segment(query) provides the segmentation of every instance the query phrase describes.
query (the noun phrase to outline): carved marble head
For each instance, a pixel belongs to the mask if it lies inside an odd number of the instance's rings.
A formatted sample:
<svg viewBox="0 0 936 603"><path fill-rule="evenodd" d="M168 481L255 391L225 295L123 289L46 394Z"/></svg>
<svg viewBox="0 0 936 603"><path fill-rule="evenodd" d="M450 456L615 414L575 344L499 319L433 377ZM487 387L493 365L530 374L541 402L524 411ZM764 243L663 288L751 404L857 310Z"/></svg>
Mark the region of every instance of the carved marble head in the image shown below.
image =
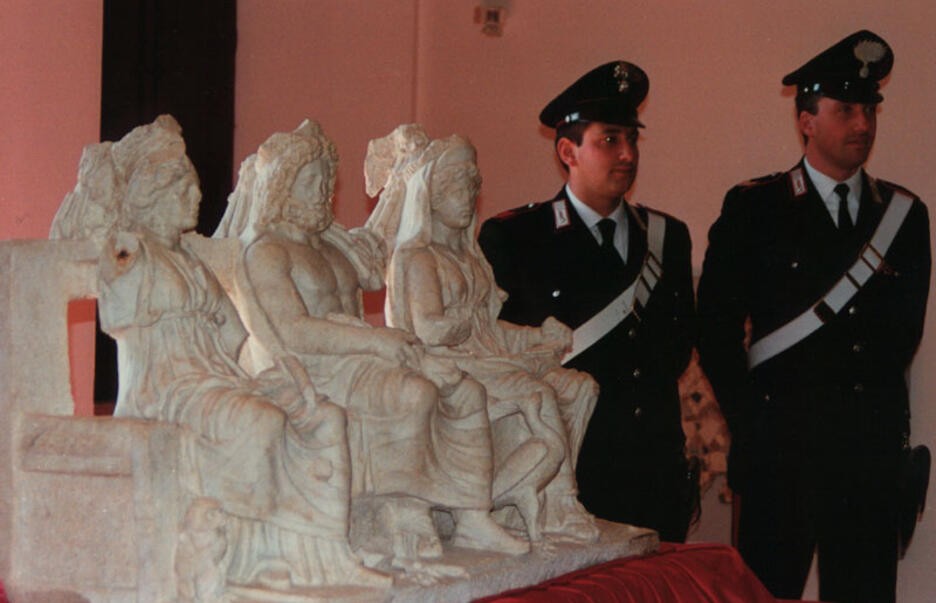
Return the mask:
<svg viewBox="0 0 936 603"><path fill-rule="evenodd" d="M426 152L427 160L434 163L429 184L431 212L441 220L464 222L460 227L467 228L471 223L475 210L475 202L480 191L481 177L476 162L476 152L473 146L468 140L457 135L444 139L440 139L432 142Z"/></svg>
<svg viewBox="0 0 936 603"><path fill-rule="evenodd" d="M316 122L305 120L297 129L289 133L275 133L260 146L255 165L254 202L257 206L256 225L261 226L284 221L314 231L325 230L332 221L331 201L334 189L338 158L335 146Z"/></svg>
<svg viewBox="0 0 936 603"><path fill-rule="evenodd" d="M406 182L406 189L398 230L394 239L394 248L423 246L428 244L432 238L432 231L440 224L454 230L460 231L466 245L473 250L476 215L476 201L480 188L481 179L476 164L476 152L469 140L457 135L453 135L446 138L433 140L416 162L417 169Z"/></svg>
<svg viewBox="0 0 936 603"><path fill-rule="evenodd" d="M121 229L135 231L143 229L171 238L196 227L201 196L197 173L187 155L179 124L170 115L162 115L150 124L138 127L112 146L114 161L126 184L118 225Z"/></svg>
<svg viewBox="0 0 936 603"><path fill-rule="evenodd" d="M150 124L137 127L116 143L106 142L90 145L84 149L79 167L77 184L64 200L53 222L51 238L86 238L101 239L114 229L133 231L147 230L170 238L195 227L201 195L196 171L186 155L186 149L179 124L169 115L162 115Z"/></svg>

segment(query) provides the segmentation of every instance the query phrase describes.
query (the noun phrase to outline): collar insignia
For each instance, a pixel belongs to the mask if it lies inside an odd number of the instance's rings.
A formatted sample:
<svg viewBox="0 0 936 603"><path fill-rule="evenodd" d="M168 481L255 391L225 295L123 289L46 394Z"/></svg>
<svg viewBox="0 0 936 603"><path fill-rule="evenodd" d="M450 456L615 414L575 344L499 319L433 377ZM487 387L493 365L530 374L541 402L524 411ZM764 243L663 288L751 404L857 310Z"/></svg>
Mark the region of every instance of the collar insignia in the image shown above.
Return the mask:
<svg viewBox="0 0 936 603"><path fill-rule="evenodd" d="M796 168L790 172L790 177L795 197L799 197L807 193L807 188L803 170L800 168Z"/></svg>
<svg viewBox="0 0 936 603"><path fill-rule="evenodd" d="M570 219L568 207L564 199L553 201L552 206L555 224L555 228L557 231L566 228L571 225L571 219Z"/></svg>

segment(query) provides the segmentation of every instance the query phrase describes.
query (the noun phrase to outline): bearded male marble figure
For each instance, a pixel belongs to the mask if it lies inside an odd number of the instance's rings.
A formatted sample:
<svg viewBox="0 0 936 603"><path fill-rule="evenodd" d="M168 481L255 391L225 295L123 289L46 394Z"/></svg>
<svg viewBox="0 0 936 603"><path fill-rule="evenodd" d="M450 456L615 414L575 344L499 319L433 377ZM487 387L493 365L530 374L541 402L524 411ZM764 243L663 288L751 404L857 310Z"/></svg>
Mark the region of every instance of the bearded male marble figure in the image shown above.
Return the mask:
<svg viewBox="0 0 936 603"><path fill-rule="evenodd" d="M455 524L452 545L515 554L527 552L530 545L509 535L490 518L493 459L484 388L458 371L425 357L414 336L397 329L373 327L362 321L361 291L381 288L385 253L378 238L365 229L347 230L333 222L331 203L337 162L334 146L317 125L306 120L294 133L274 133L245 164L222 227L229 236L237 232L245 244L242 279L250 298L251 328L262 347L297 355L307 370L316 390L348 410L352 460L352 496L385 495L421 500L427 517L431 506L451 510ZM423 532L412 535L431 544L436 534Z"/></svg>

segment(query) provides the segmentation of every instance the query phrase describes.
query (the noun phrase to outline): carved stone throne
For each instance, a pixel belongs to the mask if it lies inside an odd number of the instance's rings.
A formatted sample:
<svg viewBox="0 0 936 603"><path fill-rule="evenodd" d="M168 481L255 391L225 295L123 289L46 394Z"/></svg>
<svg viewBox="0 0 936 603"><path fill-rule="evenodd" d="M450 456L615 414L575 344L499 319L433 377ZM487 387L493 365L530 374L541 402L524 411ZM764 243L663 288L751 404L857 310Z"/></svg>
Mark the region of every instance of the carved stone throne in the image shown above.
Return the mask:
<svg viewBox="0 0 936 603"><path fill-rule="evenodd" d="M0 573L11 601L57 601L158 602L176 600L173 554L183 510L176 470L183 430L173 425L133 419L75 417L70 384L67 313L70 300L94 297L97 249L87 241L0 241L0 423L0 501Z"/></svg>

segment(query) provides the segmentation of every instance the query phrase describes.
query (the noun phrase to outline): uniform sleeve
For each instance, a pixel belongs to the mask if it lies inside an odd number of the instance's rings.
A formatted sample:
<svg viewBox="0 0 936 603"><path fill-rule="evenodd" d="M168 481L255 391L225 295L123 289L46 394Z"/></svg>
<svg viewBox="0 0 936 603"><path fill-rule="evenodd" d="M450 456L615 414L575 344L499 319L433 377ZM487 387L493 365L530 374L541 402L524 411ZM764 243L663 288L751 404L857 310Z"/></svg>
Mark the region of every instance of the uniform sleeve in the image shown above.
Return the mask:
<svg viewBox="0 0 936 603"><path fill-rule="evenodd" d="M894 309L890 312L891 320L879 320L874 324L883 330L879 335L883 338L890 338L886 345L895 355L894 360L904 369L909 366L922 337L930 282L931 266L931 250L928 213L925 205L916 199L904 224L905 233L899 234L892 249L895 256L909 258L903 264L895 281L896 289L889 297L894 301Z"/></svg>
<svg viewBox="0 0 936 603"><path fill-rule="evenodd" d="M668 247L669 257L664 258L664 278L671 281L669 287L673 291L670 332L667 336L672 345L672 353L669 360L672 364L669 368L674 379L678 378L688 365L697 336L697 321L691 262L691 242L688 229L684 223L674 220L672 224L673 229L669 239L672 243Z"/></svg>
<svg viewBox="0 0 936 603"><path fill-rule="evenodd" d="M499 318L514 323L524 325L539 324L539 322L531 321L529 309L525 307L525 301L531 293L524 290L524 279L520 269L523 264L523 259L519 254L519 250L515 247L518 236L511 224L494 218L484 222L479 233L478 242L485 256L492 267L497 285L507 293L508 297L501 310Z"/></svg>
<svg viewBox="0 0 936 603"><path fill-rule="evenodd" d="M497 285L509 293L516 284L516 278L512 269L510 260L512 253L509 236L503 223L496 219L488 219L483 223L478 236L478 242L485 256L493 269Z"/></svg>
<svg viewBox="0 0 936 603"><path fill-rule="evenodd" d="M745 327L749 310L749 299L746 287L748 269L745 260L750 255L747 251L751 232L739 188L728 191L720 215L709 231L709 239L698 290L699 349L701 365L712 386L717 400L734 436L738 435L748 379L745 339Z"/></svg>

